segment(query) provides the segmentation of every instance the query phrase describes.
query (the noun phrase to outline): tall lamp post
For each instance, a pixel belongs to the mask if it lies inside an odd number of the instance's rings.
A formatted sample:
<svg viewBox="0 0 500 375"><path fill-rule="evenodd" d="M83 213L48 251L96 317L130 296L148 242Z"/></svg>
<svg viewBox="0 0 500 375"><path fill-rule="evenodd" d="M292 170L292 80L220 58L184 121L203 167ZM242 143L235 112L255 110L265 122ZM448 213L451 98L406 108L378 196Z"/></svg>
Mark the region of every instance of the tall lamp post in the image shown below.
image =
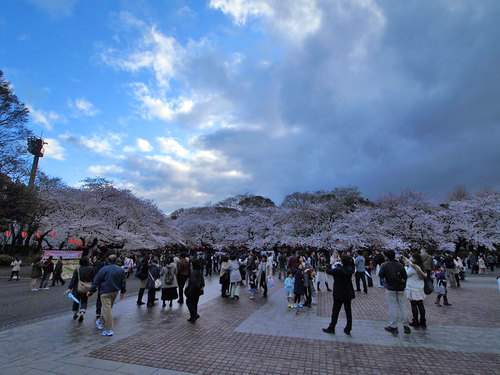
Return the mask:
<svg viewBox="0 0 500 375"><path fill-rule="evenodd" d="M28 138L28 151L35 156L34 157L29 183L27 187L33 187L34 185L39 159L41 157L43 157L43 152L44 152L43 148L44 144L47 144L42 138L34 136Z"/></svg>

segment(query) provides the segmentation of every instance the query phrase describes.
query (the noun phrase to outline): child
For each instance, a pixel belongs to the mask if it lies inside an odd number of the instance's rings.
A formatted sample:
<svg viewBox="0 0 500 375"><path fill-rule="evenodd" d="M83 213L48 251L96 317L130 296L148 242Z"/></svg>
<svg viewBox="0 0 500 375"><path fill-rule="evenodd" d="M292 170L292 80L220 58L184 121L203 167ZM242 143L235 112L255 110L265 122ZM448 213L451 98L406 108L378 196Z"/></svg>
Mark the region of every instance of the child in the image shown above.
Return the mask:
<svg viewBox="0 0 500 375"><path fill-rule="evenodd" d="M446 275L444 267L442 265L436 273L436 290L437 296L435 302L440 308L441 306L440 301L442 295L443 297L445 307L446 306L452 306L452 305L448 303L447 294L447 284ZM443 288L438 288L441 286ZM440 289L442 290L437 290Z"/></svg>
<svg viewBox="0 0 500 375"><path fill-rule="evenodd" d="M250 299L255 299L256 285L256 274L254 273L253 272L250 276L249 284L250 288Z"/></svg>
<svg viewBox="0 0 500 375"><path fill-rule="evenodd" d="M294 291L294 279L293 274L290 270L287 274L287 277L284 282L286 295L287 297L288 304L288 308L292 308L294 307L293 303Z"/></svg>

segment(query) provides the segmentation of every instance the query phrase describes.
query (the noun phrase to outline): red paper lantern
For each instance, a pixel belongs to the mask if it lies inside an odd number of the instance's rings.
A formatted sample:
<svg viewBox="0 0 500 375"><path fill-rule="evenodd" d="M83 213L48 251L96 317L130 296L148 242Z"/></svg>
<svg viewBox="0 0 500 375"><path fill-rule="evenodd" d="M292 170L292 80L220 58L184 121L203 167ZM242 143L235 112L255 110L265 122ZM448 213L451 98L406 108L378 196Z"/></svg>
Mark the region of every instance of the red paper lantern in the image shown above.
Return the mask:
<svg viewBox="0 0 500 375"><path fill-rule="evenodd" d="M22 237L25 238L27 234L26 232L22 232Z"/></svg>
<svg viewBox="0 0 500 375"><path fill-rule="evenodd" d="M339 241L339 244L341 244L341 241Z"/></svg>
<svg viewBox="0 0 500 375"><path fill-rule="evenodd" d="M54 231L52 234L52 237L55 237L56 235L56 233Z"/></svg>
<svg viewBox="0 0 500 375"><path fill-rule="evenodd" d="M9 237L11 232L10 231L6 231L6 236Z"/></svg>
<svg viewBox="0 0 500 375"><path fill-rule="evenodd" d="M39 231L37 234L37 238L40 238L41 234Z"/></svg>

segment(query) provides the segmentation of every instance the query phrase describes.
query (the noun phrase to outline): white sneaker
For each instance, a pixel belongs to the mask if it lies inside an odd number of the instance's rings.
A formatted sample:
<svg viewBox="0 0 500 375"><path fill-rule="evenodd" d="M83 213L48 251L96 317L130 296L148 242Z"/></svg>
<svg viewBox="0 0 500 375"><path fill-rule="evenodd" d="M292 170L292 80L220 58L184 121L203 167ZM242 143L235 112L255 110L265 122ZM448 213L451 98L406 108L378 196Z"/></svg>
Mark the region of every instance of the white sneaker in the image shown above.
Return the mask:
<svg viewBox="0 0 500 375"><path fill-rule="evenodd" d="M36 288L32 288L31 291L37 291L40 290Z"/></svg>
<svg viewBox="0 0 500 375"><path fill-rule="evenodd" d="M96 323L98 329L101 330L103 329L103 325L101 324L99 320L97 320Z"/></svg>
<svg viewBox="0 0 500 375"><path fill-rule="evenodd" d="M47 287L42 289L46 290L49 290L51 288Z"/></svg>
<svg viewBox="0 0 500 375"><path fill-rule="evenodd" d="M100 334L103 336L111 336L115 333L111 330L105 330Z"/></svg>

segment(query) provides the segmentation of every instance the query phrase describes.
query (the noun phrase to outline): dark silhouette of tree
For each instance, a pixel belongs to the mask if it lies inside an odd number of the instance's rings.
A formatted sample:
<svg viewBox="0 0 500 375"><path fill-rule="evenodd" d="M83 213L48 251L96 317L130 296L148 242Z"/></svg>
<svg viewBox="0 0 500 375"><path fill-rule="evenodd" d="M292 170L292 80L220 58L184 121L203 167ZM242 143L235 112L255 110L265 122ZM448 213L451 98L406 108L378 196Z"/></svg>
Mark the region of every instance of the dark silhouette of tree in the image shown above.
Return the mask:
<svg viewBox="0 0 500 375"><path fill-rule="evenodd" d="M10 83L3 79L3 71L0 71L0 171L14 180L19 180L28 176L29 168L28 156L26 144L27 137L32 135L31 131L25 126L28 121L29 111L24 104L20 102L18 98L13 91Z"/></svg>

